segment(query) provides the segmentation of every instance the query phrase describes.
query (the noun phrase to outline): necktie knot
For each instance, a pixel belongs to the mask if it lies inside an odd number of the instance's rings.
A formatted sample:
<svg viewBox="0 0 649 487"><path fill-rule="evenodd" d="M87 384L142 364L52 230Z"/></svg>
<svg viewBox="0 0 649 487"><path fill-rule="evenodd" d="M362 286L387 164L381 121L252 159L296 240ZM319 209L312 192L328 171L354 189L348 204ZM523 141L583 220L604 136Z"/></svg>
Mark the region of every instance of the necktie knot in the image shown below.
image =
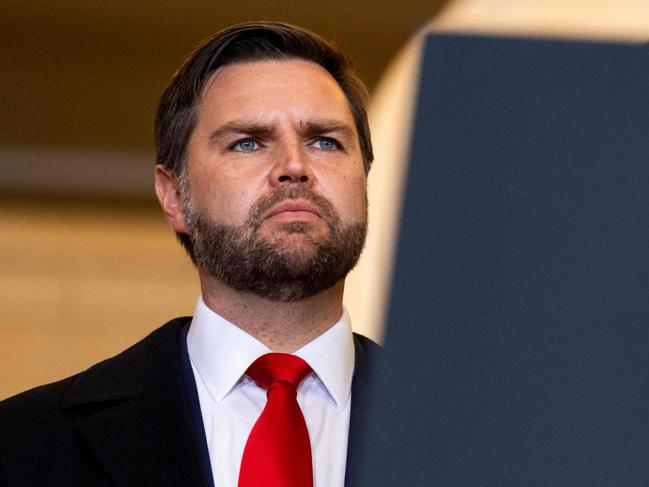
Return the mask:
<svg viewBox="0 0 649 487"><path fill-rule="evenodd" d="M310 366L302 359L294 355L283 353L268 353L258 358L248 369L246 373L250 377L260 386L268 390L272 384L279 383L288 383L297 389L298 386L311 370Z"/></svg>

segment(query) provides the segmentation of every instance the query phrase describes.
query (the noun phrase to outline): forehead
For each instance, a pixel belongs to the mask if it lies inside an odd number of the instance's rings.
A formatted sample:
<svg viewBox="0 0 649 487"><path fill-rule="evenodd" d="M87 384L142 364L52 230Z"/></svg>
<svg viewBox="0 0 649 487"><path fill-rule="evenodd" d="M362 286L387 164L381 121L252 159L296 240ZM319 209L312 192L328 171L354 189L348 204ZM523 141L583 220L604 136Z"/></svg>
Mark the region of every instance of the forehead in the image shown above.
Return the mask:
<svg viewBox="0 0 649 487"><path fill-rule="evenodd" d="M228 65L216 71L207 81L202 91L199 109L199 119L205 117L223 119L246 119L269 120L280 115L300 118L337 118L353 126L353 119L346 96L336 81L324 68L312 62L303 60L293 60L277 61L272 60Z"/></svg>

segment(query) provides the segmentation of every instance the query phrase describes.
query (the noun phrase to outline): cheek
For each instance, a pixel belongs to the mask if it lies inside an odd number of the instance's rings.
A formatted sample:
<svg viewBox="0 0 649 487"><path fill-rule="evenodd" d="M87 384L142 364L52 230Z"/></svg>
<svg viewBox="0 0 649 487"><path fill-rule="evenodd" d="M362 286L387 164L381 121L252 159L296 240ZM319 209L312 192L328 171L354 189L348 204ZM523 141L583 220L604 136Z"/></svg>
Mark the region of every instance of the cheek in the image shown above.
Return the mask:
<svg viewBox="0 0 649 487"><path fill-rule="evenodd" d="M355 195L354 201L356 210L356 214L360 217L367 217L368 209L368 203L367 196L366 187L363 183L362 187L357 188Z"/></svg>
<svg viewBox="0 0 649 487"><path fill-rule="evenodd" d="M366 181L364 176L359 177L357 176L354 177L350 176L342 186L344 188L339 195L339 199L338 210L342 219L350 221L356 221L366 216L367 212Z"/></svg>
<svg viewBox="0 0 649 487"><path fill-rule="evenodd" d="M213 219L237 225L244 223L248 218L250 209L254 202L253 196L245 185L240 185L236 184L232 181L228 184L222 184L223 178L208 177L207 175L201 175L195 174L196 178L190 179L190 186L193 204Z"/></svg>

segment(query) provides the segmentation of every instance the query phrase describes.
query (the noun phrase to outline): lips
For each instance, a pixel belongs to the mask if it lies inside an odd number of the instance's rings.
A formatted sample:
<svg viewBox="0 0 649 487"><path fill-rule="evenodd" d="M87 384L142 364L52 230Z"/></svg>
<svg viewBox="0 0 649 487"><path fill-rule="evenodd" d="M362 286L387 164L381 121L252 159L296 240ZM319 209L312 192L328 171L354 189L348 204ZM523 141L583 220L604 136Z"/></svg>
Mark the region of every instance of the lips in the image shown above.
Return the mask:
<svg viewBox="0 0 649 487"><path fill-rule="evenodd" d="M321 218L321 215L316 205L308 201L299 199L297 200L286 200L272 207L266 215L266 218L270 218L276 215L282 214L286 214L286 216L290 216L291 212L297 215L301 213L309 213Z"/></svg>

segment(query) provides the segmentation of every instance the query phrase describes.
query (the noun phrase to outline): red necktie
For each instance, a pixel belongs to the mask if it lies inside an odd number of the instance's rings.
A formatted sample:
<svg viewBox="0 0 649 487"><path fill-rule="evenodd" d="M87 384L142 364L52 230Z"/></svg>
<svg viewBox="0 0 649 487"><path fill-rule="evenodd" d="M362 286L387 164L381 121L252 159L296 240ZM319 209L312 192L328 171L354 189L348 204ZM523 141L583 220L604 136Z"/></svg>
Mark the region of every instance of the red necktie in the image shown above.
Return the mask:
<svg viewBox="0 0 649 487"><path fill-rule="evenodd" d="M267 403L249 435L244 451L239 476L238 487L313 487L313 478L311 449L307 427L302 413L296 399L298 385L312 369L299 357L282 353L269 353L258 358L247 370L247 374L259 385L267 390Z"/></svg>

